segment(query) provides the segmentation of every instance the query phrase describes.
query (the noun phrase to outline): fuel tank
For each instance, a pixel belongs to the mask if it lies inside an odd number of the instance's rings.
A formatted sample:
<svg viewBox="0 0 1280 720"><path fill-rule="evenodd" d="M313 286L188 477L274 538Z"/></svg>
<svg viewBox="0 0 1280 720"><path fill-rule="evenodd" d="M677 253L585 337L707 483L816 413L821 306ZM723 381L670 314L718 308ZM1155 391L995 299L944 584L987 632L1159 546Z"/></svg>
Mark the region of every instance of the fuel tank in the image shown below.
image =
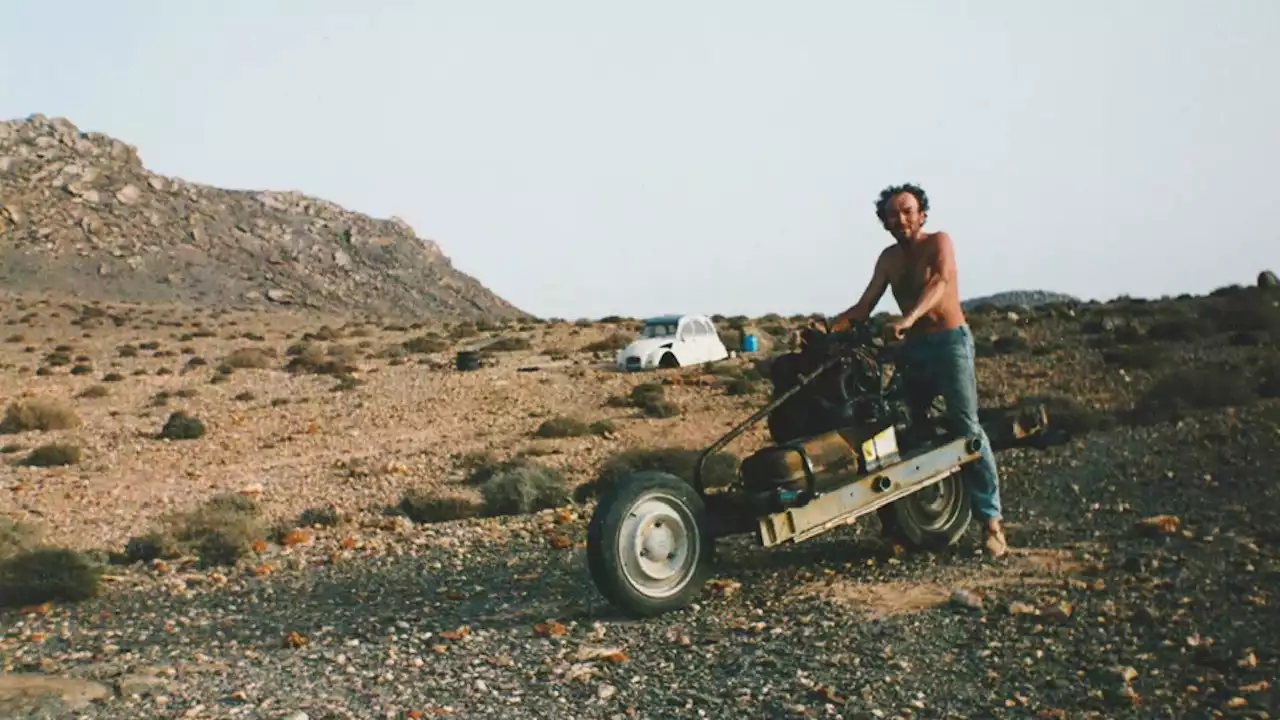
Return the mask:
<svg viewBox="0 0 1280 720"><path fill-rule="evenodd" d="M743 459L740 471L744 488L751 492L769 491L779 489L798 491L807 489L808 473L812 474L819 492L848 481L853 477L875 471L898 460L897 430L891 425L872 431L855 427L840 428L813 436L764 448Z"/></svg>

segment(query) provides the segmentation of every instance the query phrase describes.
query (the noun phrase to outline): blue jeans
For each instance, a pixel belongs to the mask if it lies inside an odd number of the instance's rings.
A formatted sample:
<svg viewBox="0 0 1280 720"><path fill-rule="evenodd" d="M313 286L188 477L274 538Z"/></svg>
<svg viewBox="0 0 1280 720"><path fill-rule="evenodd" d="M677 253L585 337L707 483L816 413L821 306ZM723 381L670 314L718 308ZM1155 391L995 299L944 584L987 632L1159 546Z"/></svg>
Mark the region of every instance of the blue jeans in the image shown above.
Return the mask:
<svg viewBox="0 0 1280 720"><path fill-rule="evenodd" d="M908 338L902 349L905 389L912 405L913 416L920 417L938 394L943 397L946 405L945 420L947 429L959 435L977 436L982 440L981 458L965 466L961 473L969 492L973 512L982 521L1001 519L1001 506L998 471L988 438L978 419L978 400L975 370L975 352L972 332L966 324L955 329Z"/></svg>

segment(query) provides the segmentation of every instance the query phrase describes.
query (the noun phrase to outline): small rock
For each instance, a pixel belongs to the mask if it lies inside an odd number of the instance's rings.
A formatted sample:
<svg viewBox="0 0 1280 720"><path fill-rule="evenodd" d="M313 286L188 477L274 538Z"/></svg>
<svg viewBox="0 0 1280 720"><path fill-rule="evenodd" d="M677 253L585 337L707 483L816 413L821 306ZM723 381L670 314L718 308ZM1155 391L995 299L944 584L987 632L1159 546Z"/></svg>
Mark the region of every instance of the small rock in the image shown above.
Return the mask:
<svg viewBox="0 0 1280 720"><path fill-rule="evenodd" d="M968 609L980 611L983 607L983 598L975 592L961 588L957 588L951 594L950 601L954 605Z"/></svg>
<svg viewBox="0 0 1280 720"><path fill-rule="evenodd" d="M290 293L284 290L276 288L271 288L266 291L266 295L267 299L273 302L281 304L289 304L292 300Z"/></svg>
<svg viewBox="0 0 1280 720"><path fill-rule="evenodd" d="M1021 615L1033 615L1038 613L1037 609L1029 603L1018 601L1009 603L1008 610L1009 614L1014 616Z"/></svg>
<svg viewBox="0 0 1280 720"><path fill-rule="evenodd" d="M118 201L126 205L131 205L137 202L141 197L141 191L136 186L129 184L120 189L115 196Z"/></svg>

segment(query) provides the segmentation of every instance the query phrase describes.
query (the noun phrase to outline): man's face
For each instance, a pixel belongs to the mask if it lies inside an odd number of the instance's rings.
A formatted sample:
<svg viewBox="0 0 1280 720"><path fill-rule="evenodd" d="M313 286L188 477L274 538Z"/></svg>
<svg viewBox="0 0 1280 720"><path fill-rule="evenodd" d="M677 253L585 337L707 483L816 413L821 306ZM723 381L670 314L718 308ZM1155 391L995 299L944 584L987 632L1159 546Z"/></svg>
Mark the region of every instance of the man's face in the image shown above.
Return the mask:
<svg viewBox="0 0 1280 720"><path fill-rule="evenodd" d="M924 223L925 215L920 211L918 200L911 192L903 192L895 195L890 199L889 204L882 219L885 227L896 239L901 240L913 239L918 235Z"/></svg>

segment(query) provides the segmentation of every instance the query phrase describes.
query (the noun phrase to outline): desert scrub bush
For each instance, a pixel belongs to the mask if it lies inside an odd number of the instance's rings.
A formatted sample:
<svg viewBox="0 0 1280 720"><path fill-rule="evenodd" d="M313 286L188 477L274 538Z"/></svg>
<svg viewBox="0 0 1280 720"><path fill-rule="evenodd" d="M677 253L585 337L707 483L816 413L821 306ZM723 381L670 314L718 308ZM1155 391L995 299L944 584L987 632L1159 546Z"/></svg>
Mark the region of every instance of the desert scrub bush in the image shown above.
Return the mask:
<svg viewBox="0 0 1280 720"><path fill-rule="evenodd" d="M0 606L13 607L31 606L54 601L77 602L95 597L99 593L102 567L83 553L61 547L38 547L33 549L15 554L0 561Z"/></svg>
<svg viewBox="0 0 1280 720"><path fill-rule="evenodd" d="M33 449L27 456L20 460L18 464L31 467L56 467L77 464L81 458L81 451L78 445L67 443L48 443Z"/></svg>
<svg viewBox="0 0 1280 720"><path fill-rule="evenodd" d="M224 492L213 496L196 508L164 517L157 528L144 535L130 539L123 555L128 562L149 561L160 558L197 557L204 566L232 565L250 552L255 541L266 539L268 528L257 503L250 498L236 493Z"/></svg>
<svg viewBox="0 0 1280 720"><path fill-rule="evenodd" d="M510 352L530 349L533 346L528 338L521 336L504 336L486 345L484 349L489 352Z"/></svg>
<svg viewBox="0 0 1280 720"><path fill-rule="evenodd" d="M1205 306L1202 316L1214 325L1219 332L1250 332L1267 333L1273 336L1280 335L1280 293L1270 292L1264 288L1238 288L1230 292L1223 292L1215 296L1210 303Z"/></svg>
<svg viewBox="0 0 1280 720"><path fill-rule="evenodd" d="M299 346L292 346L289 353L293 358L285 365L285 370L294 373L307 373L323 375L339 375L352 372L357 369L352 363L354 351L345 348L338 350L327 351L319 345L312 343L306 343ZM339 349L343 346L334 346Z"/></svg>
<svg viewBox="0 0 1280 720"><path fill-rule="evenodd" d="M1045 405L1049 428L1053 432L1060 432L1069 437L1075 437L1097 431L1111 430L1117 424L1114 415L1087 405L1075 398L1057 394L1027 396L1019 399L1019 405L1026 406Z"/></svg>
<svg viewBox="0 0 1280 720"><path fill-rule="evenodd" d="M448 350L452 345L446 340L434 334L426 334L412 338L401 343L401 346L406 352L418 354L426 354L442 352Z"/></svg>
<svg viewBox="0 0 1280 720"><path fill-rule="evenodd" d="M1127 416L1131 423L1143 425L1178 420L1190 412L1251 404L1257 399L1256 388L1246 375L1233 369L1209 365L1177 369L1162 376L1141 395Z"/></svg>
<svg viewBox="0 0 1280 720"><path fill-rule="evenodd" d="M72 361L71 355L67 352L59 351L54 351L44 356L44 361L47 366L52 367L60 367L70 365Z"/></svg>
<svg viewBox="0 0 1280 720"><path fill-rule="evenodd" d="M19 521L15 521L4 517L0 517L0 561L6 560L18 554L32 550L41 544L43 534L38 526Z"/></svg>
<svg viewBox="0 0 1280 720"><path fill-rule="evenodd" d="M105 374L102 378L102 382L119 382L125 379L121 373L117 372L110 372Z"/></svg>
<svg viewBox="0 0 1280 720"><path fill-rule="evenodd" d="M33 399L14 402L7 407L3 418L0 422L0 434L12 434L29 431L46 431L68 429L81 426L82 422L72 409L48 400Z"/></svg>
<svg viewBox="0 0 1280 720"><path fill-rule="evenodd" d="M327 342L343 338L342 332L327 325L323 325L314 332L305 332L301 338L305 341L317 340Z"/></svg>
<svg viewBox="0 0 1280 720"><path fill-rule="evenodd" d="M100 384L96 384L86 388L76 395L77 398L90 399L97 399L109 396L110 390L105 386Z"/></svg>
<svg viewBox="0 0 1280 720"><path fill-rule="evenodd" d="M232 398L234 401L241 402L250 402L256 399L256 395L251 391L244 391L239 393Z"/></svg>
<svg viewBox="0 0 1280 720"><path fill-rule="evenodd" d="M600 353L615 353L625 348L633 342L634 337L625 333L615 332L606 337L596 341L589 343L582 348L583 352Z"/></svg>
<svg viewBox="0 0 1280 720"><path fill-rule="evenodd" d="M1152 370L1165 364L1168 351L1156 346L1146 345L1122 347L1102 351L1102 358L1105 364L1131 370Z"/></svg>
<svg viewBox="0 0 1280 720"><path fill-rule="evenodd" d="M545 438L557 438L578 437L591 433L590 426L585 422L576 418L565 416L559 416L547 420L540 424L534 433L535 436Z"/></svg>
<svg viewBox="0 0 1280 720"><path fill-rule="evenodd" d="M634 387L626 400L626 404L640 409L645 416L657 418L671 417L679 414L679 407L665 398L665 386L657 383L643 383Z"/></svg>
<svg viewBox="0 0 1280 720"><path fill-rule="evenodd" d="M186 440L197 439L203 436L206 431L205 425L197 418L182 411L175 411L170 414L159 434L159 438L170 440Z"/></svg>
<svg viewBox="0 0 1280 720"><path fill-rule="evenodd" d="M471 498L456 494L442 494L419 488L412 488L405 491L400 500L393 510L412 521L419 524L435 523L474 517L480 513L481 507L480 503Z"/></svg>
<svg viewBox="0 0 1280 720"><path fill-rule="evenodd" d="M342 515L334 505L326 505L303 510L299 515L297 523L301 527L312 527L316 526L327 527L334 527L340 524L343 519Z"/></svg>
<svg viewBox="0 0 1280 720"><path fill-rule="evenodd" d="M631 448L612 455L602 462L594 479L576 487L574 494L575 501L584 502L592 497L604 494L629 474L641 471L659 471L669 473L692 484L695 466L701 451L692 449L668 446L652 448ZM733 453L722 451L709 456L703 469L703 482L705 487L726 487L736 482L740 461Z"/></svg>
<svg viewBox="0 0 1280 720"><path fill-rule="evenodd" d="M232 351L223 361L222 365L229 368L242 369L264 369L272 367L275 363L277 355L275 350L267 348L255 347L244 347Z"/></svg>
<svg viewBox="0 0 1280 720"><path fill-rule="evenodd" d="M1183 343L1192 342L1213 335L1215 330L1212 324L1208 321L1198 317L1184 315L1162 319L1149 326L1146 331L1146 337L1157 342L1166 342Z"/></svg>
<svg viewBox="0 0 1280 720"><path fill-rule="evenodd" d="M95 371L92 366L87 364L75 364L70 370L70 374L75 376L91 374Z"/></svg>
<svg viewBox="0 0 1280 720"><path fill-rule="evenodd" d="M589 425L588 430L591 434L599 436L605 436L615 432L616 428L615 424L610 420L606 419L602 419L593 422Z"/></svg>
<svg viewBox="0 0 1280 720"><path fill-rule="evenodd" d="M335 375L337 382L330 388L332 392L344 392L356 389L364 385L366 382L349 373L344 373L346 372Z"/></svg>
<svg viewBox="0 0 1280 720"><path fill-rule="evenodd" d="M480 486L484 515L491 516L526 514L567 504L570 499L570 493L564 478L558 470L537 463L531 460L525 460L498 471Z"/></svg>

